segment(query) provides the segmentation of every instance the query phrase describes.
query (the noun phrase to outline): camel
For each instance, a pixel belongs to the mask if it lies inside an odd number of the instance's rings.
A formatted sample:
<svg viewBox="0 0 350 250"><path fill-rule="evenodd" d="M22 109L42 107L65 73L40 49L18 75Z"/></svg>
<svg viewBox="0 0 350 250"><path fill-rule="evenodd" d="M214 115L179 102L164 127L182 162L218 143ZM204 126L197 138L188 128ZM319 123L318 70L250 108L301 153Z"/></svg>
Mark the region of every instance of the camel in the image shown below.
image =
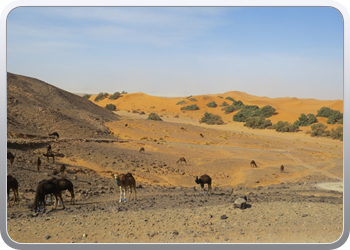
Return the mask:
<svg viewBox="0 0 350 250"><path fill-rule="evenodd" d="M177 163L182 162L180 163L185 162L186 166L187 164L186 159L183 157L182 157L175 163L179 164Z"/></svg>
<svg viewBox="0 0 350 250"><path fill-rule="evenodd" d="M40 171L41 161L40 157L38 157L38 159L36 161L36 166L38 173Z"/></svg>
<svg viewBox="0 0 350 250"><path fill-rule="evenodd" d="M59 134L56 132L51 133L48 134L49 136L53 136L57 138L58 140L59 138Z"/></svg>
<svg viewBox="0 0 350 250"><path fill-rule="evenodd" d="M251 167L252 167L255 168L253 167L257 168L257 165L253 159L250 163Z"/></svg>
<svg viewBox="0 0 350 250"><path fill-rule="evenodd" d="M119 202L122 202L122 193L124 194L124 198L123 201L127 200L125 198L126 189L129 187L129 197L128 199L130 200L132 192L132 188L134 189L135 193L135 200L137 200L136 183L135 179L134 178L131 173L126 173L128 174L112 174L112 175L115 179L120 191L120 197Z"/></svg>
<svg viewBox="0 0 350 250"><path fill-rule="evenodd" d="M205 174L203 175L198 179L198 176L196 176L195 182L200 185L200 191L203 192L204 192L204 184L207 184L208 186L208 190L207 194L209 195L211 192L211 184L212 180L211 177Z"/></svg>
<svg viewBox="0 0 350 250"><path fill-rule="evenodd" d="M54 178L56 179L52 181L58 186L61 191L66 190L68 190L70 192L71 196L71 204L75 204L75 200L74 189L73 183L69 180L65 178L58 179Z"/></svg>
<svg viewBox="0 0 350 250"><path fill-rule="evenodd" d="M40 205L43 204L45 211L45 196L49 194L53 194L56 198L55 209L57 209L58 197L60 198L62 203L63 209L65 209L61 193L61 191L58 185L54 183L52 178L52 180L44 180L39 183L37 187L36 192L34 203L34 211L36 212L40 210Z"/></svg>
<svg viewBox="0 0 350 250"><path fill-rule="evenodd" d="M62 177L66 174L65 173L66 168L65 164L62 164L60 168L58 169L53 170L52 174L55 175L59 174L60 172Z"/></svg>
<svg viewBox="0 0 350 250"><path fill-rule="evenodd" d="M284 166L282 164L280 167L280 171L281 173L284 172Z"/></svg>
<svg viewBox="0 0 350 250"><path fill-rule="evenodd" d="M7 152L7 160L10 160L10 166L12 167L15 157L15 155L10 152Z"/></svg>
<svg viewBox="0 0 350 250"><path fill-rule="evenodd" d="M14 194L13 199L13 206L17 200L17 204L19 204L18 184L18 181L11 175L7 175L7 199L10 208L11 206L11 202L10 204L9 197L10 192L11 188Z"/></svg>
<svg viewBox="0 0 350 250"><path fill-rule="evenodd" d="M204 136L201 132L200 135L203 139L204 137Z"/></svg>
<svg viewBox="0 0 350 250"><path fill-rule="evenodd" d="M145 152L145 151L144 147L141 147L139 151L141 154L141 152Z"/></svg>
<svg viewBox="0 0 350 250"><path fill-rule="evenodd" d="M55 160L55 155L51 152L46 153L48 154L43 154L43 156L46 156L49 163L49 157L52 157L53 161L54 164Z"/></svg>
<svg viewBox="0 0 350 250"><path fill-rule="evenodd" d="M47 154L52 153L52 149L51 145L48 145L47 148Z"/></svg>

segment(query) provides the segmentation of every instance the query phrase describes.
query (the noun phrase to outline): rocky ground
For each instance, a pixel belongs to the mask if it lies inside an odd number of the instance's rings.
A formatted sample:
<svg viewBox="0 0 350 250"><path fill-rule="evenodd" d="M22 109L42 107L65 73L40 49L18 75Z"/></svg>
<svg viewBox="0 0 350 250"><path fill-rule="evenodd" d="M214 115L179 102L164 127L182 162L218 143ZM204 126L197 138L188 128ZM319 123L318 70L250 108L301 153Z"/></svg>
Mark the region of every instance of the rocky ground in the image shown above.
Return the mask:
<svg viewBox="0 0 350 250"><path fill-rule="evenodd" d="M13 168L8 167L8 173L16 177L20 184L20 204L7 208L7 227L10 238L15 242L26 243L38 242L47 243L80 243L84 242L111 243L194 243L212 242L225 243L248 242L254 243L271 242L299 242L303 243L314 242L330 243L335 241L342 235L343 217L343 193L320 188L316 184L320 182L333 182L338 181L319 175L315 175L302 182L278 184L254 187L213 185L212 195L201 194L194 182L177 186L156 184L146 179L161 168L165 172L164 176L183 175L174 168L169 168L165 154L145 154L123 148L120 143L111 143L72 141L51 142L55 153L60 153L61 157L57 157L55 163L42 158L43 163L40 172L35 171L34 160L41 152L45 151L46 143L36 144L11 144L12 150L17 156ZM56 211L49 204L45 213L35 213L31 211L37 183L43 179L51 178L53 171L64 163L67 167L66 178L71 179L75 186L76 204L70 205L70 194L65 191L63 197L66 208L59 206ZM117 171L126 172L136 172L137 186L137 201L133 197L125 202L119 203L119 192L116 188L116 184L110 175ZM233 204L234 199L246 195L248 198L246 210L234 209ZM87 168L78 156L84 153L85 161L90 163Z"/></svg>

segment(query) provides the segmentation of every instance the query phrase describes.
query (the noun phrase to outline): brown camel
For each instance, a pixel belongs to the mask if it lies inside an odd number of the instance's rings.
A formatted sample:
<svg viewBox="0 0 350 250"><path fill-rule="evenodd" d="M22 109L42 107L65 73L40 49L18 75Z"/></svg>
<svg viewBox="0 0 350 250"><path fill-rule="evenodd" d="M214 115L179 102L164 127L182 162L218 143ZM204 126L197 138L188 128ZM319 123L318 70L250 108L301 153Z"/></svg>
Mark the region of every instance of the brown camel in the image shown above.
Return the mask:
<svg viewBox="0 0 350 250"><path fill-rule="evenodd" d="M257 165L253 159L250 163L251 167L252 167L255 168L253 167L257 168Z"/></svg>
<svg viewBox="0 0 350 250"><path fill-rule="evenodd" d="M38 173L40 171L41 161L40 157L38 157L38 159L36 161L36 166Z"/></svg>
<svg viewBox="0 0 350 250"><path fill-rule="evenodd" d="M212 190L211 185L212 181L211 177L205 174L203 175L198 179L198 176L196 176L195 182L200 185L200 191L203 192L204 192L204 184L207 184L208 186L208 190L207 194L208 196L211 192L211 188Z"/></svg>
<svg viewBox="0 0 350 250"><path fill-rule="evenodd" d="M15 155L10 152L7 152L7 160L11 161L10 162L10 166L12 167L15 157Z"/></svg>
<svg viewBox="0 0 350 250"><path fill-rule="evenodd" d="M49 158L52 157L53 161L54 164L55 160L55 156L52 152L48 152L46 155L44 152L43 156L46 156L49 163Z"/></svg>
<svg viewBox="0 0 350 250"><path fill-rule="evenodd" d="M62 179L56 179L52 181L58 186L61 191L66 190L68 190L70 192L71 196L71 204L75 204L75 200L74 189L73 183L69 180L65 178L60 178Z"/></svg>
<svg viewBox="0 0 350 250"><path fill-rule="evenodd" d="M40 210L40 207L42 203L45 211L45 196L48 194L53 194L56 198L55 209L57 209L58 198L57 197L59 197L62 203L63 209L65 209L61 193L61 191L57 184L54 183L53 180L44 180L39 183L37 187L36 192L34 203L34 211L36 212Z"/></svg>
<svg viewBox="0 0 350 250"><path fill-rule="evenodd" d="M14 194L13 199L13 206L17 200L17 204L19 204L18 184L18 181L11 175L7 175L7 199L9 207L11 207L11 202L10 204L9 198L10 190L12 190Z"/></svg>
<svg viewBox="0 0 350 250"><path fill-rule="evenodd" d="M144 152L145 152L145 151L144 147L141 147L139 151L139 153Z"/></svg>
<svg viewBox="0 0 350 250"><path fill-rule="evenodd" d="M122 193L124 194L124 198L123 201L126 201L125 197L126 195L126 190L129 186L129 195L128 199L130 200L132 192L132 189L134 189L135 195L135 200L137 200L136 183L135 179L130 172L126 174L112 174L112 175L115 179L120 191L120 197L119 202L122 202Z"/></svg>
<svg viewBox="0 0 350 250"><path fill-rule="evenodd" d="M284 172L284 166L282 164L280 167L280 171L281 173Z"/></svg>

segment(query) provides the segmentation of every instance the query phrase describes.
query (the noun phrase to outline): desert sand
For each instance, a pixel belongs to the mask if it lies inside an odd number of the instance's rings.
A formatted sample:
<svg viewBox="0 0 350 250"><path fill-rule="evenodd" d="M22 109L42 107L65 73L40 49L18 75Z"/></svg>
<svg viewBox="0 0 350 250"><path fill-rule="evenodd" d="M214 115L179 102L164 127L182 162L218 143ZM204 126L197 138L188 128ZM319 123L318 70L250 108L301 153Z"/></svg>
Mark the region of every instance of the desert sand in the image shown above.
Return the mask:
<svg viewBox="0 0 350 250"><path fill-rule="evenodd" d="M126 94L114 101L106 99L94 103L102 107L110 103L117 105L118 120L111 120L104 123L112 135L108 138L76 138L72 135L63 133L58 140L50 138L8 138L9 150L17 154L13 168L8 165L7 171L20 181L20 204L7 208L7 223L8 235L13 241L22 243L242 243L331 243L338 240L343 230L343 142L327 138L315 138L307 134L308 126L296 133L280 133L270 130L254 130L232 121L233 114L224 115L220 107L208 108L205 104L213 100L219 105L229 96L244 103L261 106L270 105L276 108L278 114L270 118L273 123L280 120L294 122L301 113L315 113L324 106L342 111L343 101L323 101L310 99L258 97L239 92L230 92L220 95L193 96L201 111L180 111L179 101L186 100L186 97L168 98L155 97L140 93ZM35 213L31 210L38 181L53 177L52 171L63 164L67 166L66 177L74 183L76 195L76 205L69 204L70 194L64 191L65 210L60 205L56 211L48 204L46 213ZM137 181L137 201L134 196L119 204L119 191L111 174L131 172ZM49 142L58 155L54 164L43 157L42 171L36 172L33 160L44 153ZM225 125L199 125L198 121L205 111L222 115ZM194 180L202 174L211 175L213 190L211 195L202 194ZM233 208L234 199L247 195L248 208L242 210ZM150 111L162 116L163 121L146 120ZM187 164L175 162L181 157L185 157ZM249 162L254 159L258 168L252 168ZM285 165L285 172L280 172L280 165ZM144 147L146 152L139 152L140 147ZM95 96L90 96L92 103Z"/></svg>

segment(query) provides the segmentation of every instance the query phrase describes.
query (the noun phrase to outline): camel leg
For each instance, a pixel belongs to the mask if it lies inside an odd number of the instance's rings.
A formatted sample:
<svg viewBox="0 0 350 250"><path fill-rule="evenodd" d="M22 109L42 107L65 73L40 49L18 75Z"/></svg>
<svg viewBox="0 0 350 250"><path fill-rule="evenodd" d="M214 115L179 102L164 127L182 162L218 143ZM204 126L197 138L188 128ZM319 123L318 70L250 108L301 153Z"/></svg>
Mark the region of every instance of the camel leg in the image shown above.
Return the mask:
<svg viewBox="0 0 350 250"><path fill-rule="evenodd" d="M65 208L62 196L59 196L61 200L62 204L62 208L63 207L62 209L65 209Z"/></svg>
<svg viewBox="0 0 350 250"><path fill-rule="evenodd" d="M120 191L120 197L119 202L123 201L122 200L122 189L123 188L119 187Z"/></svg>
<svg viewBox="0 0 350 250"><path fill-rule="evenodd" d="M10 192L8 189L7 194L7 200L9 207L11 207L11 203L9 199L9 192Z"/></svg>
<svg viewBox="0 0 350 250"><path fill-rule="evenodd" d="M129 196L128 200L132 199L131 198L132 193L132 189L130 185L129 187Z"/></svg>
<svg viewBox="0 0 350 250"><path fill-rule="evenodd" d="M134 185L135 198L136 201L137 199L136 187Z"/></svg>

